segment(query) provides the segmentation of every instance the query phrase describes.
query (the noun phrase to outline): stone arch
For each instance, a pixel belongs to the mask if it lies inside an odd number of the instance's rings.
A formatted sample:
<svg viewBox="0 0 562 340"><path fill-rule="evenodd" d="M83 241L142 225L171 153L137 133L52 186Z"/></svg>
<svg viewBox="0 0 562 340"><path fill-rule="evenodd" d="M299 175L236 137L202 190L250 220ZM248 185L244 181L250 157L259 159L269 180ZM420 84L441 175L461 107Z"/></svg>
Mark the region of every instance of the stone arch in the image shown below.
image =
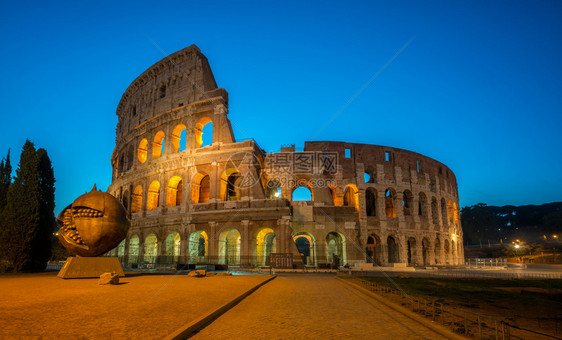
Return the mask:
<svg viewBox="0 0 562 340"><path fill-rule="evenodd" d="M375 263L380 265L381 263L381 245L380 238L375 234L370 234L367 239L366 250L366 259L367 263Z"/></svg>
<svg viewBox="0 0 562 340"><path fill-rule="evenodd" d="M240 255L241 235L239 231L235 228L227 228L220 232L218 243L219 264L234 265L240 265Z"/></svg>
<svg viewBox="0 0 562 340"><path fill-rule="evenodd" d="M183 199L183 181L181 177L177 176L172 176L168 182L167 191L167 206L171 207L174 206L181 206Z"/></svg>
<svg viewBox="0 0 562 340"><path fill-rule="evenodd" d="M133 166L134 160L134 148L132 144L130 145L129 145L127 153L127 170L128 170Z"/></svg>
<svg viewBox="0 0 562 340"><path fill-rule="evenodd" d="M300 232L293 235L293 240L301 257L305 266L316 266L316 244L315 239L310 233L306 232Z"/></svg>
<svg viewBox="0 0 562 340"><path fill-rule="evenodd" d="M123 239L119 244L117 247L117 255L119 259L119 260L122 264L124 261L125 253L125 249L126 239Z"/></svg>
<svg viewBox="0 0 562 340"><path fill-rule="evenodd" d="M180 234L176 231L171 231L167 236L165 240L165 263L168 264L177 263L180 255L181 245L181 238Z"/></svg>
<svg viewBox="0 0 562 340"><path fill-rule="evenodd" d="M129 243L128 252L128 261L129 265L134 263L138 263L139 259L139 246L140 248L139 240L139 236L135 234L130 237L128 243Z"/></svg>
<svg viewBox="0 0 562 340"><path fill-rule="evenodd" d="M441 252L441 243L438 237L435 240L434 250L435 258L435 262L436 264L440 264L442 263Z"/></svg>
<svg viewBox="0 0 562 340"><path fill-rule="evenodd" d="M374 168L370 167L369 167L365 169L364 176L364 182L367 183L376 183L376 172Z"/></svg>
<svg viewBox="0 0 562 340"><path fill-rule="evenodd" d="M453 222L455 226L458 226L459 218L459 210L457 205L456 202L453 202Z"/></svg>
<svg viewBox="0 0 562 340"><path fill-rule="evenodd" d="M142 210L143 198L143 192L142 187L141 185L137 185L134 190L133 192L132 199L132 212L134 213L138 212Z"/></svg>
<svg viewBox="0 0 562 340"><path fill-rule="evenodd" d="M313 201L313 191L307 186L302 185L297 187L296 187L292 190L291 197L291 201ZM301 200L299 196L305 197ZM306 198L310 198L310 200L308 199Z"/></svg>
<svg viewBox="0 0 562 340"><path fill-rule="evenodd" d="M428 239L424 237L422 240L422 257L423 265L425 266L430 265L430 243Z"/></svg>
<svg viewBox="0 0 562 340"><path fill-rule="evenodd" d="M427 197L424 192L419 192L418 197L418 216L421 216L427 219L429 215L428 213L427 198Z"/></svg>
<svg viewBox="0 0 562 340"><path fill-rule="evenodd" d="M164 132L162 131L158 131L155 135L153 142L153 146L152 153L153 159L159 158L160 157L164 154L165 136Z"/></svg>
<svg viewBox="0 0 562 340"><path fill-rule="evenodd" d="M457 258L456 247L456 243L453 239L453 241L451 241L451 252L452 264L457 264Z"/></svg>
<svg viewBox="0 0 562 340"><path fill-rule="evenodd" d="M388 263L398 263L399 261L399 249L398 244L393 236L388 236L387 239L387 259Z"/></svg>
<svg viewBox="0 0 562 340"><path fill-rule="evenodd" d="M445 256L444 260L445 264L450 264L450 258L449 245L449 241L446 239L445 238L444 245L444 254Z"/></svg>
<svg viewBox="0 0 562 340"><path fill-rule="evenodd" d="M392 188L387 188L385 192L385 205L386 217L392 218L396 218L397 216L395 200L396 200L396 191Z"/></svg>
<svg viewBox="0 0 562 340"><path fill-rule="evenodd" d="M333 231L328 233L326 237L326 248L327 262L337 268L347 263L346 244L346 240L344 235L338 232Z"/></svg>
<svg viewBox="0 0 562 340"><path fill-rule="evenodd" d="M403 193L403 198L402 202L403 212L404 216L410 216L414 214L412 214L413 206L413 196L411 192L412 191L406 190Z"/></svg>
<svg viewBox="0 0 562 340"><path fill-rule="evenodd" d="M278 179L272 179L267 182L266 187L266 198L271 199L283 198L282 197L282 192L281 185Z"/></svg>
<svg viewBox="0 0 562 340"><path fill-rule="evenodd" d="M208 117L203 117L196 123L195 128L195 143L197 148L204 146L205 146L203 142L203 130L207 124L213 124L213 120Z"/></svg>
<svg viewBox="0 0 562 340"><path fill-rule="evenodd" d="M448 224L453 225L454 221L454 208L451 200L449 200L448 203L447 207L448 217Z"/></svg>
<svg viewBox="0 0 562 340"><path fill-rule="evenodd" d="M124 191L123 194L121 201L126 211L129 211L129 200L130 198L129 191L128 189Z"/></svg>
<svg viewBox="0 0 562 340"><path fill-rule="evenodd" d="M183 124L177 124L172 131L171 142L173 146L174 152L184 151L186 148L186 137L182 138L182 134L185 135L187 130L186 126Z"/></svg>
<svg viewBox="0 0 562 340"><path fill-rule="evenodd" d="M237 169L233 168L229 168L224 171L221 176L220 185L220 199L224 201L239 200L241 196L240 185L242 178L240 173Z"/></svg>
<svg viewBox="0 0 562 340"><path fill-rule="evenodd" d="M144 257L143 261L151 263L155 263L156 261L157 256L158 252L158 239L155 233L150 233L145 237L144 242Z"/></svg>
<svg viewBox="0 0 562 340"><path fill-rule="evenodd" d="M292 188L291 193L291 201L294 201L295 193L298 189L301 193L297 192L299 194L303 194L308 197L308 193L309 191L310 197L310 201L314 201L314 191L311 183L310 178L309 178L305 176L298 176L297 179L295 186ZM308 190L306 193L303 189L299 189L300 188L304 188Z"/></svg>
<svg viewBox="0 0 562 340"><path fill-rule="evenodd" d="M191 197L193 203L205 203L209 202L210 196L210 179L209 175L204 172L199 172L193 177L192 182L192 190Z"/></svg>
<svg viewBox="0 0 562 340"><path fill-rule="evenodd" d="M376 201L377 193L375 189L371 187L368 187L365 194L366 208L366 214L368 217L372 216L376 216Z"/></svg>
<svg viewBox="0 0 562 340"><path fill-rule="evenodd" d="M190 263L201 264L207 263L208 255L208 234L204 231L200 230L192 233L189 238L189 243L188 247L190 256Z"/></svg>
<svg viewBox="0 0 562 340"><path fill-rule="evenodd" d="M158 208L159 206L160 187L160 183L156 180L155 180L153 181L152 181L148 189L147 196L147 210L153 210Z"/></svg>
<svg viewBox="0 0 562 340"><path fill-rule="evenodd" d="M439 220L438 203L436 197L432 197L431 203L432 219L433 224L437 226L438 224L439 226Z"/></svg>
<svg viewBox="0 0 562 340"><path fill-rule="evenodd" d="M261 267L270 265L270 261L269 263L271 253L275 253L277 248L276 241L276 235L273 229L266 227L258 229L255 238L256 242L254 252L256 266Z"/></svg>
<svg viewBox="0 0 562 340"><path fill-rule="evenodd" d="M137 157L139 162L142 164L146 162L148 153L148 142L147 138L143 138L140 142L138 148Z"/></svg>
<svg viewBox="0 0 562 340"><path fill-rule="evenodd" d="M410 237L407 241L407 259L408 265L417 265L417 248L416 240L414 237Z"/></svg>
<svg viewBox="0 0 562 340"><path fill-rule="evenodd" d="M357 186L353 184L349 184L345 187L344 191L344 195L343 202L344 206L354 206L356 211L359 211L359 192Z"/></svg>
<svg viewBox="0 0 562 340"><path fill-rule="evenodd" d="M441 206L442 220L443 226L447 226L448 225L447 220L448 222L447 210L447 206L446 202L444 198L442 198L441 201Z"/></svg>

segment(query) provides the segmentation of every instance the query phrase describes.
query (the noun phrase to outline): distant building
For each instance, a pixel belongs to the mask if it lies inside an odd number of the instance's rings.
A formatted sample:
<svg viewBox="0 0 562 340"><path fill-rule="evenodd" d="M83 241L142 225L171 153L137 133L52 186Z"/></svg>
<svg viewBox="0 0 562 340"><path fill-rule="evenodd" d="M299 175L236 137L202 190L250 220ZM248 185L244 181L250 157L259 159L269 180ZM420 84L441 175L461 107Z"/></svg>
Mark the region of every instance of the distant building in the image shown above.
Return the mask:
<svg viewBox="0 0 562 340"><path fill-rule="evenodd" d="M108 192L120 199L130 214L132 226L127 237L114 252L127 264L154 263L162 265L187 264L227 264L231 266L269 266L272 253L275 259L292 262L295 267L312 266L356 265L406 263L412 265L457 264L463 262L462 231L459 220L457 183L454 173L441 163L417 153L391 147L328 141L306 142L303 151L296 152L294 146L283 147L279 153L265 153L254 140L237 141L228 118L228 92L217 86L207 59L196 46L192 45L159 61L135 79L123 95L117 109L116 146L111 159L113 174ZM284 117L259 117L266 127ZM295 201L295 189L310 197L304 201ZM212 125L212 141L206 145L204 135Z"/></svg>

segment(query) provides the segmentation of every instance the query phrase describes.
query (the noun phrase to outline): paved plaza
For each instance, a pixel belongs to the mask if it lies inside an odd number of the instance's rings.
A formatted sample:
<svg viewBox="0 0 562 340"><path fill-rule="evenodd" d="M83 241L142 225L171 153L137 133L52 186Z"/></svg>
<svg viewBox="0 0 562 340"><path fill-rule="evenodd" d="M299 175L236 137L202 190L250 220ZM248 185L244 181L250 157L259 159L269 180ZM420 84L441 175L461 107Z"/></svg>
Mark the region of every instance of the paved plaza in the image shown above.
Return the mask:
<svg viewBox="0 0 562 340"><path fill-rule="evenodd" d="M322 275L282 275L262 287L215 321L191 339L363 339L439 339L444 337L419 323L370 298L332 276Z"/></svg>

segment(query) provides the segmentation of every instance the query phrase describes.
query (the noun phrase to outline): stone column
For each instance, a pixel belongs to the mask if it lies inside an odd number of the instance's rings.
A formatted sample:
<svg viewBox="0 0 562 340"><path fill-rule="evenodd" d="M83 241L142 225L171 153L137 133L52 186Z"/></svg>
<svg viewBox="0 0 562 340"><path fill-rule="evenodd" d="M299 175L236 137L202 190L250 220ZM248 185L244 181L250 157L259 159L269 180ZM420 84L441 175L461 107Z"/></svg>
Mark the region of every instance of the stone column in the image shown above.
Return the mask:
<svg viewBox="0 0 562 340"><path fill-rule="evenodd" d="M209 240L208 241L208 247L209 263L218 263L218 242L216 236L216 226L217 222L208 222L210 227L210 232L208 236Z"/></svg>
<svg viewBox="0 0 562 340"><path fill-rule="evenodd" d="M242 225L241 246L240 252L241 256L240 263L243 266L249 266L251 262L252 257L252 253L251 248L249 242L251 238L249 232L249 228L250 220L241 220Z"/></svg>

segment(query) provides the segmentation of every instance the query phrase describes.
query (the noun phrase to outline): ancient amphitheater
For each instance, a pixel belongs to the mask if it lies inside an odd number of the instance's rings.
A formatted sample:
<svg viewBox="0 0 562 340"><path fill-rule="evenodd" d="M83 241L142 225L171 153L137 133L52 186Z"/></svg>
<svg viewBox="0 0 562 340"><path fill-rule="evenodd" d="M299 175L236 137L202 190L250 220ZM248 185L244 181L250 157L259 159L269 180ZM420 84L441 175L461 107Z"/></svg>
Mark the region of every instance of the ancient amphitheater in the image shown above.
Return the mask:
<svg viewBox="0 0 562 340"><path fill-rule="evenodd" d="M116 146L112 158L113 177L108 192L120 199L130 214L131 228L126 239L110 254L118 255L126 266L147 265L174 266L178 264L218 264L249 267L269 266L286 267L370 266L374 263L385 266L401 265L442 265L463 263L462 230L459 221L459 202L455 174L443 164L415 152L384 146L325 141L306 142L303 150L296 152L294 146L284 147L277 153L265 153L254 140L236 140L228 115L228 92L217 86L207 59L196 46L192 45L161 60L142 73L126 90L117 108ZM310 196L305 200L293 200L295 190L303 191Z"/></svg>

